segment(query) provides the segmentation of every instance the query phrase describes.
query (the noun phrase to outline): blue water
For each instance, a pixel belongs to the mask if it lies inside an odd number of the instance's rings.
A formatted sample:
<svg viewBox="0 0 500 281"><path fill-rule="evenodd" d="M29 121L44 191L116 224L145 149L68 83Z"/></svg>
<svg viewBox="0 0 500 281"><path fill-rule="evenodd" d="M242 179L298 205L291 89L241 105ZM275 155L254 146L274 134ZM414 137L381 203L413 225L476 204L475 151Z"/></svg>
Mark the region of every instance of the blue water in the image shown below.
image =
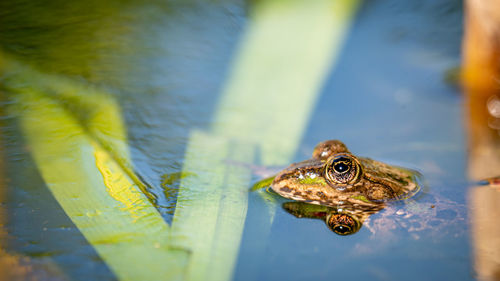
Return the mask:
<svg viewBox="0 0 500 281"><path fill-rule="evenodd" d="M408 231L408 226L387 224L373 233L366 226L352 236L336 236L319 220L298 219L279 208L267 242L260 241L258 219L265 207L256 195L250 202L250 210L236 274L237 280L473 280L470 239L467 231L466 194L464 131L462 124L462 99L457 89L444 83L444 72L460 64L461 20L462 13L459 1L368 1L361 9L351 30L338 62L324 86L315 111L296 157L297 161L309 158L313 148L320 141L333 138L342 139L353 153L378 159L391 160L422 171L428 183L428 189L424 190L420 203L424 206L433 195L439 195L450 200L452 205L449 218L456 220L445 227L437 222L421 231ZM372 216L374 221L383 219L384 210Z"/></svg>
<svg viewBox="0 0 500 281"><path fill-rule="evenodd" d="M462 3L456 0L422 1L381 0L364 2L355 19L337 63L328 75L296 155L295 161L307 159L318 142L333 138L343 140L353 153L415 168L424 174L427 185L415 202L425 209L435 204L437 220L424 214L407 219L393 219L395 210L408 211L405 206L397 205L377 213L355 235L335 236L321 220L298 219L281 208L282 199L278 199L272 226L266 223L269 214L266 204L256 192L249 195L249 209L234 277L235 280L470 280L474 278L466 204L467 181L465 177L466 160L461 93L456 88L444 82L444 72L460 64L460 46L462 34ZM95 3L95 10L76 0L74 5L82 9L76 20L63 20L71 6L52 5L44 6L19 0L0 3L0 45L2 49L48 72L60 73L110 88L119 99L127 125L132 156L136 171L157 196L161 214L170 223L175 205L175 192L164 192L165 177L180 172L190 129L210 127L216 101L226 77L230 62L245 28L251 2L231 1L208 3L201 1L152 1L148 3L121 2ZM116 280L111 272L60 208L45 185L23 144L14 118L6 116L1 126L7 162L8 198L3 204L8 212L9 251L35 258L49 256L74 280ZM90 35L100 31L100 24L115 32L101 36L115 43L109 46L85 41ZM65 52L58 52L58 43L68 47ZM174 182L166 185L175 191L179 184ZM425 224L421 230L409 230L420 223ZM56 17L62 17L61 23L53 22ZM84 41L87 47L77 48Z"/></svg>

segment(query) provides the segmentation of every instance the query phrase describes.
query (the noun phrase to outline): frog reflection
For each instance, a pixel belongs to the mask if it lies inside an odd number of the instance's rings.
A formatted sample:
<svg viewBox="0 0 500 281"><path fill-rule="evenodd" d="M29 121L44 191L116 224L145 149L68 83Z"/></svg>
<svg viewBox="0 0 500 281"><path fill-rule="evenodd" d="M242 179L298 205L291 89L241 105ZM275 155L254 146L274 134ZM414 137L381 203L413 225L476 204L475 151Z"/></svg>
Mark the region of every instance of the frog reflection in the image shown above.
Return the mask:
<svg viewBox="0 0 500 281"><path fill-rule="evenodd" d="M420 188L417 182L418 173L414 171L400 167L392 166L369 158L359 157L352 154L343 143L337 140L329 140L319 143L315 148L311 159L291 165L276 176L270 185L273 190L283 197L304 202L323 206L315 207L323 210L317 214L324 214L324 218L333 231L339 234L343 232L347 234L354 233L361 227L361 223L370 215L384 209L386 201L406 199L416 194ZM302 207L307 205L295 204L291 202L283 206L286 210L297 216L320 218L313 211L314 207Z"/></svg>
<svg viewBox="0 0 500 281"><path fill-rule="evenodd" d="M339 235L343 236L353 234L359 231L363 223L370 215L375 213L384 208L382 203L371 208L359 209L357 210L348 205L340 205L336 208L325 206L305 203L303 202L285 202L282 206L287 212L299 218L306 218L319 219L325 221L330 230Z"/></svg>

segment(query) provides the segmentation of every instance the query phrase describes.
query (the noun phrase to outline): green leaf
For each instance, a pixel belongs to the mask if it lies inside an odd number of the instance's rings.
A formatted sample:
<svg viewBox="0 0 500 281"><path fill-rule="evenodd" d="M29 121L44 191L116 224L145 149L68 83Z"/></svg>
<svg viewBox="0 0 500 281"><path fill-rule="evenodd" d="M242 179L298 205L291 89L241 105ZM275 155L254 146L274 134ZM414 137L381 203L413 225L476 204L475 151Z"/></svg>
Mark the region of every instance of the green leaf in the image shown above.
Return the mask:
<svg viewBox="0 0 500 281"><path fill-rule="evenodd" d="M193 131L188 145L183 173L191 176L182 177L172 229L166 224L152 204L154 197L134 173L127 147L125 126L121 119L119 107L111 96L91 86L53 75L47 75L18 65L11 60L0 61L0 69L4 75L3 86L15 101L11 109L21 122L23 131L34 158L47 185L70 218L115 273L120 280L228 280L232 277L245 221L251 174L248 164L277 165L284 165L291 161L305 130L325 78L334 66L346 32L359 1L343 0L321 0L317 1L295 0L256 1L246 30L218 104L213 126L209 132ZM256 252L264 250L273 219L275 206L271 197L264 214L265 218L255 246Z"/></svg>
<svg viewBox="0 0 500 281"><path fill-rule="evenodd" d="M125 130L117 105L110 96L99 92L93 87L82 85L74 81L53 75L41 74L12 62L2 69L5 77L3 87L11 99L10 113L18 118L28 147L46 184L60 205L85 237L120 280L141 280L182 279L184 270L188 257L188 252L181 249L171 247L169 239L169 227L144 193L135 178L130 176L132 172L127 147Z"/></svg>
<svg viewBox="0 0 500 281"><path fill-rule="evenodd" d="M307 125L324 80L334 64L350 21L359 2L348 0L321 0L317 1L287 0L256 1L246 32L243 37L218 105L213 126L209 132L194 131L191 136L185 158L183 171L197 174L181 181L172 230L173 242L182 248L189 247L192 252L187 271L186 280L229 280L232 276L246 216L251 171L247 168L259 158L262 165L284 165L291 161ZM265 199L269 208L262 212L264 222L261 227L255 250L264 251L276 207L272 200ZM248 272L250 281L256 272ZM268 192L260 192L265 197L270 197Z"/></svg>

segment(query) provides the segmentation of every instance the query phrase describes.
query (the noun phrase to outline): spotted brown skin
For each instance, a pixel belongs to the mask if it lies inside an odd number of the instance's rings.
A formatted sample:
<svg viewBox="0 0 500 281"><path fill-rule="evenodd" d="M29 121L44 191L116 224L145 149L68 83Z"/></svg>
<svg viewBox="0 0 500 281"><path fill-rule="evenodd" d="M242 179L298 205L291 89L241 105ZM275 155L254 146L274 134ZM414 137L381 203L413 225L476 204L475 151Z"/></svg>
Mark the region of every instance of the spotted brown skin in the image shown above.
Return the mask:
<svg viewBox="0 0 500 281"><path fill-rule="evenodd" d="M416 182L416 172L399 167L393 166L374 160L353 155L343 143L337 140L330 140L317 144L311 159L291 165L276 176L271 185L272 189L283 197L308 203L334 207L341 205L347 205L356 208L378 208L387 201L411 197L419 188Z"/></svg>

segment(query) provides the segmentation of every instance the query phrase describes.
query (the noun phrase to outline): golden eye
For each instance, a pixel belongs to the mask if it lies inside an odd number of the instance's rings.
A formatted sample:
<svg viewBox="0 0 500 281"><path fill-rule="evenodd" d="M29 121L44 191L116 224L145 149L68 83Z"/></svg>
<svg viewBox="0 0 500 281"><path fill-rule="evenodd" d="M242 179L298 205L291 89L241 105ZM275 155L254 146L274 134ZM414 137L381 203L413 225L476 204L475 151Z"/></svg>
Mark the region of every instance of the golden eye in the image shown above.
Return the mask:
<svg viewBox="0 0 500 281"><path fill-rule="evenodd" d="M348 154L338 154L328 160L325 166L325 172L327 181L333 186L339 189L343 189L342 187L345 185L353 184L358 181L361 171L361 167L358 161L352 156Z"/></svg>
<svg viewBox="0 0 500 281"><path fill-rule="evenodd" d="M361 225L358 221L351 216L346 214L332 213L327 218L326 222L329 228L335 233L342 236L351 234L356 233L360 229Z"/></svg>

